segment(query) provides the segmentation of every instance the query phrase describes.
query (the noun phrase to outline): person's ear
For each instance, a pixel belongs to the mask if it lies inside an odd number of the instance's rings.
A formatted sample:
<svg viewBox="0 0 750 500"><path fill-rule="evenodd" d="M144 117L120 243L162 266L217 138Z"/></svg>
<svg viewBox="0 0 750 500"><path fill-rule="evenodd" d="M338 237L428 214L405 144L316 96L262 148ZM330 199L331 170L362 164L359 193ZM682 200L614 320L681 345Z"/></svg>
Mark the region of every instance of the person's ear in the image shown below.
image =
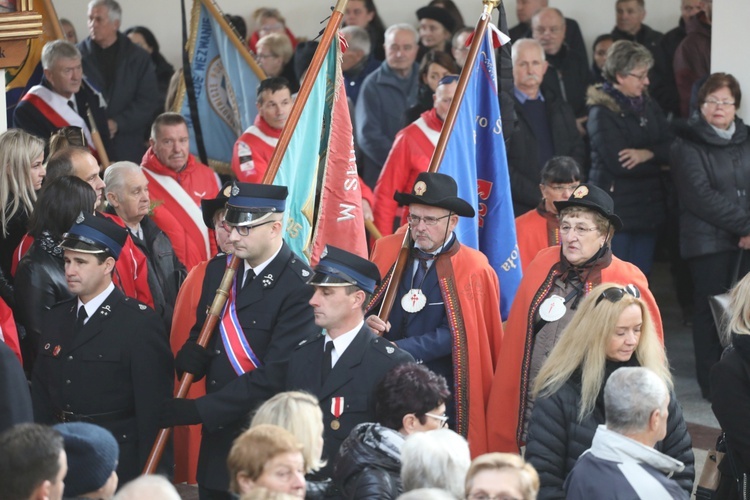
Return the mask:
<svg viewBox="0 0 750 500"><path fill-rule="evenodd" d="M239 493L241 495L249 492L254 488L254 482L246 473L241 471L237 473L236 478L240 490Z"/></svg>

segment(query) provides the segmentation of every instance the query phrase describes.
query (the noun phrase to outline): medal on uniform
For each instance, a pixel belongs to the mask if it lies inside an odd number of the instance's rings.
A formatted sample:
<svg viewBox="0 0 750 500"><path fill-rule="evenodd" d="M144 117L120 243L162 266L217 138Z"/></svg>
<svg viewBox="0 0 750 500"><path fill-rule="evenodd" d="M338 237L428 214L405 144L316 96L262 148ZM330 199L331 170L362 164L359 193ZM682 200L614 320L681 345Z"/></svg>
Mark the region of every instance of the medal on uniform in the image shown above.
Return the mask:
<svg viewBox="0 0 750 500"><path fill-rule="evenodd" d="M563 317L566 312L565 299L558 295L554 294L543 301L539 309L539 312L541 319L547 322L553 322L558 320Z"/></svg>
<svg viewBox="0 0 750 500"><path fill-rule="evenodd" d="M421 289L416 288L412 288L401 298L401 305L403 310L409 313L415 313L421 311L425 306L427 302L427 299Z"/></svg>
<svg viewBox="0 0 750 500"><path fill-rule="evenodd" d="M333 397L331 403L331 412L334 418L331 422L330 426L333 431L338 430L341 426L339 419L343 411L344 405L344 397Z"/></svg>
<svg viewBox="0 0 750 500"><path fill-rule="evenodd" d="M54 357L58 357L61 351L61 347L60 345L56 345L53 350L53 355Z"/></svg>

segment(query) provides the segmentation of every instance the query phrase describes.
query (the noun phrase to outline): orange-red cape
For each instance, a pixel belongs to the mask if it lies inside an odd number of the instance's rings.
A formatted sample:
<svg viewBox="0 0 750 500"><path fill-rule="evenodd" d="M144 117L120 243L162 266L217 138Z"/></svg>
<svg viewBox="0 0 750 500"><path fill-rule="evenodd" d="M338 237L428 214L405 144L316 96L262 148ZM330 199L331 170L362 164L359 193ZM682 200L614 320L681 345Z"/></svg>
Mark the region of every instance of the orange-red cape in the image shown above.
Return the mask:
<svg viewBox="0 0 750 500"><path fill-rule="evenodd" d="M453 336L453 353L455 386L452 390L456 404L457 432L467 438L473 458L487 452L487 403L494 370L503 337L503 329L500 314L499 280L483 253L457 243L457 251L452 250L437 259L436 264L441 292L445 303L446 313ZM403 240L403 235L395 234L377 240L371 259L379 268L381 275L386 275L375 296L381 295L390 281L392 270Z"/></svg>
<svg viewBox="0 0 750 500"><path fill-rule="evenodd" d="M548 221L536 208L514 219L515 220L517 239L521 264L523 271L527 268L540 250L560 243L559 230L555 232L556 240L551 240L548 228Z"/></svg>
<svg viewBox="0 0 750 500"><path fill-rule="evenodd" d="M528 320L535 317L536 307L532 313L532 304L541 302L538 292L548 280L552 268L560 259L560 247L556 246L541 250L525 271L510 312L506 326L506 332L494 377L488 407L488 417L492 418L493 424L488 433L489 451L518 453L523 443L519 442L520 431L523 425L521 418L524 412L520 407L521 395L528 391L528 379L529 363L524 363L524 359L530 359L531 353L533 323ZM601 270L602 283L635 284L641 292L641 297L647 304L659 336L663 341L663 331L660 313L654 297L648 288L647 279L637 267L612 256L611 264ZM585 289L589 290L600 283L590 283Z"/></svg>

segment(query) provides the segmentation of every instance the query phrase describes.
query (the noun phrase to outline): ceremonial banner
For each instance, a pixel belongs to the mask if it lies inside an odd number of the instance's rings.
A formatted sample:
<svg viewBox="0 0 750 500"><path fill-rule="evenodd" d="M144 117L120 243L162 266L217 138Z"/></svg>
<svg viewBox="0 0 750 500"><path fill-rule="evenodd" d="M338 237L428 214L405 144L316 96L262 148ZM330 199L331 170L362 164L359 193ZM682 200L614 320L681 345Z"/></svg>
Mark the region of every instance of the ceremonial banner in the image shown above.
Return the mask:
<svg viewBox="0 0 750 500"><path fill-rule="evenodd" d="M259 83L265 76L237 35L225 21L221 12L212 0L194 0L191 14L190 31L187 47L197 105L197 117L193 117L190 110L184 79L181 80L173 110L183 115L187 121L190 135L191 153L199 157L193 120L199 120L209 164L220 173L229 174L233 146L237 139L253 122L257 113L256 104L256 90Z"/></svg>
<svg viewBox="0 0 750 500"><path fill-rule="evenodd" d="M521 278L521 271L510 191L509 177L499 104L495 57L492 39L498 36L496 27L490 25L481 46L452 130L439 171L452 177L457 181L460 197L470 202L478 214L472 219L460 217L456 232L459 242L483 252L498 275L501 289L501 316L506 319Z"/></svg>
<svg viewBox="0 0 750 500"><path fill-rule="evenodd" d="M47 42L59 39L65 39L55 10L51 0L34 0L32 9L42 16L43 34L39 37L29 41L29 52L21 67L6 70L6 112L8 125L12 126L13 113L17 104L25 93L33 86L41 83L43 72L41 65L41 55L42 49Z"/></svg>
<svg viewBox="0 0 750 500"><path fill-rule="evenodd" d="M333 88L328 90L327 99L333 101L330 116L330 126L325 129L329 131L326 151L323 152L325 169L322 182L321 195L313 240L311 262L313 266L317 263L325 245L330 244L346 250L364 258L368 256L362 208L362 194L353 145L352 126L340 63L339 44L334 40L329 51L329 56L334 53L336 66L334 76L330 83Z"/></svg>

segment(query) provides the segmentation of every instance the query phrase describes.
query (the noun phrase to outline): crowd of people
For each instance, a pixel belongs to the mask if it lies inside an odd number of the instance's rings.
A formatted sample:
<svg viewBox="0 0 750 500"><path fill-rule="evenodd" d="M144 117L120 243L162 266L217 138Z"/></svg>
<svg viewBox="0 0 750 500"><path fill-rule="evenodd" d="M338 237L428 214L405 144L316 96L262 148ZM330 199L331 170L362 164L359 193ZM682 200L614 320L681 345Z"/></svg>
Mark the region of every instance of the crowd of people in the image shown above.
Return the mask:
<svg viewBox="0 0 750 500"><path fill-rule="evenodd" d="M11 129L0 135L0 493L3 498L179 498L173 484L195 484L201 500L244 498L502 499L607 498L689 498L696 474L691 441L670 373L661 314L648 282L655 258L668 256L685 323L692 324L698 385L723 427L727 449L721 498L742 498L738 485L750 474L750 437L744 424L750 414L750 307L750 258L750 158L748 128L736 114L743 93L731 73L710 73L711 0L682 0L679 26L665 35L645 25L645 0L614 0L615 28L594 40L590 63L579 25L545 0L517 0L518 25L508 28L501 4L498 25L513 41L498 48L498 87L518 245L523 276L507 317L501 317L499 276L485 255L458 240L457 223L480 216L449 175L427 171L466 61L471 30L452 0L433 0L415 12L416 21L384 25L372 0L349 0L340 32L348 47L341 60L365 215L383 235L371 241L369 259L329 244L314 267L285 242L288 187L261 183L317 44L295 37L278 8L260 8L251 13L252 32L240 16L225 16L267 76L257 88L257 116L252 126L238 134L230 163L221 176L191 154L187 118L170 110L177 74L150 29L140 25L121 31L123 10L115 0L92 0L88 7L89 36L79 41L70 21L61 21L66 39L47 43L42 51L43 80L24 95L15 110ZM708 298L732 289L731 314L724 331L715 325ZM150 456L157 435L164 427L175 429L161 456ZM177 382L188 375L193 382L186 397L177 397ZM213 305L219 288L227 305ZM227 280L229 261L240 263ZM207 342L203 329L215 319Z"/></svg>

